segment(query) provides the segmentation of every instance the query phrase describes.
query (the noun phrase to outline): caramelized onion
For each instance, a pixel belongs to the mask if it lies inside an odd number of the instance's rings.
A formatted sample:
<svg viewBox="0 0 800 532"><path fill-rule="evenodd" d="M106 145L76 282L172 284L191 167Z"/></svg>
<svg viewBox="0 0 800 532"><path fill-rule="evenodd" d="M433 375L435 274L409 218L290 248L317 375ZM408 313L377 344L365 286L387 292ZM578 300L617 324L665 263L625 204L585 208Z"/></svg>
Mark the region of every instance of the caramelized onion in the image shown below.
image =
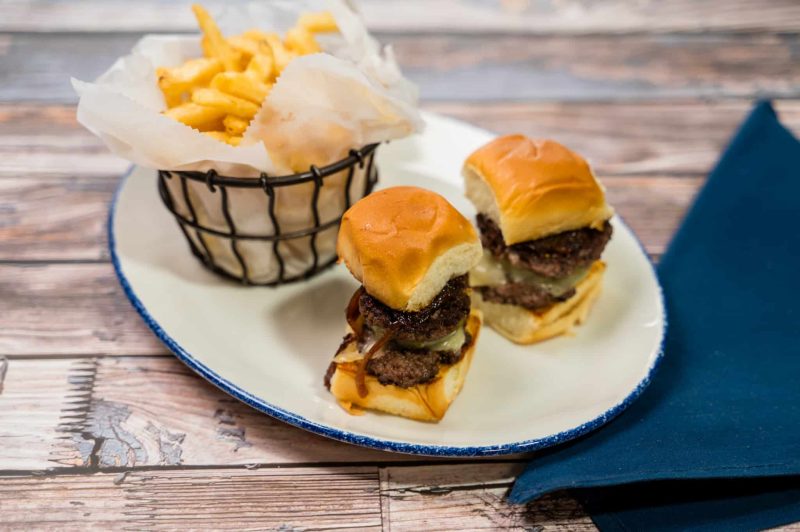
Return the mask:
<svg viewBox="0 0 800 532"><path fill-rule="evenodd" d="M352 296L348 304L346 311L346 319L348 324L353 331L357 339L360 340L363 332L363 319L361 316L359 308L359 300L365 291L362 285Z"/></svg>
<svg viewBox="0 0 800 532"><path fill-rule="evenodd" d="M367 397L368 392L365 381L366 375L366 368L367 364L374 354L378 352L392 337L392 331L389 330L379 339L375 342L365 355L363 359L359 362L358 369L355 379L358 393L361 398Z"/></svg>

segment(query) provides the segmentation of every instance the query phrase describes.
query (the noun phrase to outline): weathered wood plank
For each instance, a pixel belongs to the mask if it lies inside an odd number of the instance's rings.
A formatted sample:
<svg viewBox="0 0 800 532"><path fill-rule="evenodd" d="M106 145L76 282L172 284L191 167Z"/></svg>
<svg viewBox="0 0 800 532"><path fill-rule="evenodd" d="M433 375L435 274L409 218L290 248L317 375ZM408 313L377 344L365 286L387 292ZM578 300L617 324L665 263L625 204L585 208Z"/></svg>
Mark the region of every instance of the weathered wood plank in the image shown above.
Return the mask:
<svg viewBox="0 0 800 532"><path fill-rule="evenodd" d="M30 176L73 176L101 178L117 177L125 172L131 163L112 154L98 139L83 131L76 131L67 136L60 136L43 134L8 136L0 137L0 177L15 177L26 179ZM74 115L74 109L70 112Z"/></svg>
<svg viewBox="0 0 800 532"><path fill-rule="evenodd" d="M44 470L54 466L53 460L74 458L80 454L71 443L62 437L61 431L86 415L84 407L88 405L90 386L95 370L92 360L10 360L0 356L0 460L0 469Z"/></svg>
<svg viewBox="0 0 800 532"><path fill-rule="evenodd" d="M3 295L0 316L0 353L7 355L35 354L44 355L165 354L166 350L149 331L124 296L109 264L8 265L0 265L0 291Z"/></svg>
<svg viewBox="0 0 800 532"><path fill-rule="evenodd" d="M659 255L663 253L696 193L704 182L704 178L654 178L649 177L609 177L602 179L607 191L608 201L614 206L616 211L636 233L650 255Z"/></svg>
<svg viewBox="0 0 800 532"><path fill-rule="evenodd" d="M60 176L101 177L118 176L129 167L130 163L111 154L97 138L76 122L74 105L60 106L14 104L0 104L0 177L17 177L26 179L32 176Z"/></svg>
<svg viewBox="0 0 800 532"><path fill-rule="evenodd" d="M341 530L353 529L414 530L597 530L576 501L560 494L551 495L524 506L511 506L502 499L518 466L498 463L489 465L399 467L381 468L369 467L286 468L253 470L239 469L168 470L136 471L112 474L66 475L39 477L8 476L0 478L0 508L3 512L3 529L109 530L114 529L202 529ZM797 531L798 523L773 530Z"/></svg>
<svg viewBox="0 0 800 532"><path fill-rule="evenodd" d="M418 31L431 32L452 31L580 34L584 33L662 31L797 31L800 27L800 8L790 0L774 0L755 3L748 0L674 0L654 2L623 0L588 2L578 0L529 2L525 1L499 2L491 0L367 0L358 3L370 28L380 31ZM139 1L135 10L120 0L84 0L79 2L60 0L17 0L6 3L0 27L1 31L193 31L195 23L185 4L160 0ZM216 13L226 4L221 0L207 0L203 3Z"/></svg>
<svg viewBox="0 0 800 532"><path fill-rule="evenodd" d="M12 528L107 529L158 529L174 527L296 529L370 529L382 526L384 530L478 530L482 529L545 530L596 530L577 502L564 496L550 496L525 506L510 506L502 499L517 466L499 463L490 465L407 467L382 469L379 484L377 467L328 468L234 469L130 472L126 474L63 475L42 478L16 477L0 478L0 506L3 510L3 524Z"/></svg>
<svg viewBox="0 0 800 532"><path fill-rule="evenodd" d="M514 479L524 467L522 463L497 463L493 464L464 464L449 466L392 467L382 468L380 472L382 501L385 528L394 531L443 530L555 530L586 531L597 529L576 500L561 494L547 496L526 505L509 505L504 499Z"/></svg>
<svg viewBox="0 0 800 532"><path fill-rule="evenodd" d="M721 149L751 106L749 102L718 102L684 101L667 103L515 103L428 103L424 108L461 119L500 133L519 131L532 136L555 138L579 151L592 161L597 172L604 175L655 173L672 173L703 174L711 167ZM30 176L106 178L124 173L129 163L110 154L100 141L76 123L74 106L0 104L0 178L11 177L26 179ZM800 133L800 101L778 101L776 104L784 123Z"/></svg>
<svg viewBox="0 0 800 532"><path fill-rule="evenodd" d="M567 103L524 102L514 103L425 103L423 108L461 119L500 133L521 132L532 136L556 138L588 157L600 175L663 173L703 174L708 171L726 142L750 108L750 102L728 101L673 101L669 102ZM32 176L96 178L106 179L124 172L130 163L110 154L103 144L76 122L74 107L55 105L0 104L0 178L11 177L26 179ZM800 101L780 100L775 103L784 124L800 133Z"/></svg>
<svg viewBox="0 0 800 532"><path fill-rule="evenodd" d="M0 225L0 258L8 260L87 260L106 259L108 255L106 240L106 223L109 205L118 179L112 178L104 180L64 177L58 178L26 176L26 177L0 179L0 211L2 218Z"/></svg>
<svg viewBox="0 0 800 532"><path fill-rule="evenodd" d="M225 394L203 380L173 357L105 358L97 361L90 400L81 423L64 428L61 432L74 443L78 460L58 462L64 466L130 467L194 465L277 464L312 464L338 462L393 462L416 459L410 456L393 454L352 446L309 433L264 415Z"/></svg>
<svg viewBox="0 0 800 532"><path fill-rule="evenodd" d="M509 505L504 499L514 480L524 468L525 463L490 463L402 467L384 467L380 469L381 491L385 527L393 531L442 530L539 530L590 531L596 528L579 503L564 493L548 495L525 505ZM788 532L800 530L800 522L775 529Z"/></svg>
<svg viewBox="0 0 800 532"><path fill-rule="evenodd" d="M380 530L381 522L378 475L375 467L353 468L298 469L157 471L36 478L26 477L0 477L0 505L3 529L114 530L160 529L319 530Z"/></svg>
<svg viewBox="0 0 800 532"><path fill-rule="evenodd" d="M794 67L800 34L756 35L648 35L569 37L459 34L441 35L398 35L383 35L385 41L393 43L399 61L409 78L419 83L423 100L452 100L489 101L506 99L523 100L618 100L673 97L752 97L756 96L795 97L800 95L800 71ZM118 57L127 53L140 34L104 34L8 34L5 50L0 50L0 79L5 80L0 89L0 101L31 101L74 102L76 97L69 83L70 76L91 81Z"/></svg>
<svg viewBox="0 0 800 532"><path fill-rule="evenodd" d="M571 102L469 103L429 103L427 109L460 119L499 133L519 132L534 137L554 138L587 157L600 176L654 173L679 174L706 174L718 159L726 144L751 108L751 102L724 101L625 102L603 103ZM778 100L774 104L783 124L800 136L800 101Z"/></svg>

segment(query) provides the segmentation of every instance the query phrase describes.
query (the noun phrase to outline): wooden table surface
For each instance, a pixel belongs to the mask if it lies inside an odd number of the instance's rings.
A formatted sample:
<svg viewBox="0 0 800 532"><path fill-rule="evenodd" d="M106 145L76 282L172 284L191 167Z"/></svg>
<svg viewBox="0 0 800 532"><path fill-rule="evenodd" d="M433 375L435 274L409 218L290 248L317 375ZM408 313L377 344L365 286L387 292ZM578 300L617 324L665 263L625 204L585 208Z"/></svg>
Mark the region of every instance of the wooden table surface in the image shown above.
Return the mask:
<svg viewBox="0 0 800 532"><path fill-rule="evenodd" d="M595 529L587 514L566 493L549 496L525 506L509 506L503 499L526 456L487 460L435 460L378 452L327 440L264 416L215 389L173 358L144 325L121 292L110 265L105 229L109 200L127 165L75 122L75 99L68 76L92 80L145 33L195 31L187 3L164 0L1 0L0 5L0 528L271 528L283 530L354 528L405 530L438 529ZM800 131L800 4L795 0L609 0L366 0L361 3L370 26L384 42L392 42L406 74L421 86L423 107L497 131L554 137L589 157L607 187L610 198L657 261L686 208L732 132L758 96L774 98L785 124ZM206 2L213 11L224 2Z"/></svg>

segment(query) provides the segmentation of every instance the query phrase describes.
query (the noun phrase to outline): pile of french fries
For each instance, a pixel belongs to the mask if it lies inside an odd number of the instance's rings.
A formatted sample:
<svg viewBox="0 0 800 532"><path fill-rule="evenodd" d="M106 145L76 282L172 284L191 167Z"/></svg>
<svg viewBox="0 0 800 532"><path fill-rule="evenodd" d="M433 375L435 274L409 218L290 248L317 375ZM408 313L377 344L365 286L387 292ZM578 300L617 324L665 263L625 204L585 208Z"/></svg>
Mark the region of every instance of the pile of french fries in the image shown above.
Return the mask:
<svg viewBox="0 0 800 532"><path fill-rule="evenodd" d="M329 12L303 13L282 40L278 33L267 33L255 28L226 39L208 12L201 5L193 4L192 9L203 34L201 42L204 57L189 60L177 67L156 69L158 84L164 95L167 105L166 115L220 141L236 146L276 80L285 67L296 57L322 51L314 35L322 33L339 31L334 18Z"/></svg>

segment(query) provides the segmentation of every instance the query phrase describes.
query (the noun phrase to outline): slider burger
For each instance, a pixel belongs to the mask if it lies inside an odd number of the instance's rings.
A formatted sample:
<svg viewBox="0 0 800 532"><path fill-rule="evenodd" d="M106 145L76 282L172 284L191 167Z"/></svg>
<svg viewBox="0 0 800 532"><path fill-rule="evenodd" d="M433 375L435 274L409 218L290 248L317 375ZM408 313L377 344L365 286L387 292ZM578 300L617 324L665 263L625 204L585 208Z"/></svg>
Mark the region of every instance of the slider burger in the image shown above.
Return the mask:
<svg viewBox="0 0 800 532"><path fill-rule="evenodd" d="M463 168L467 196L478 210L477 221L484 250L482 260L470 273L474 305L483 312L487 324L514 342L528 344L569 332L574 325L584 321L592 304L600 293L605 264L599 259L612 234L611 218L614 210L606 203L604 191L585 160L562 145L550 140L533 140L521 135L508 135L493 140L470 155Z"/></svg>
<svg viewBox="0 0 800 532"><path fill-rule="evenodd" d="M325 376L325 385L349 413L360 413L362 409L372 409L418 420L439 421L462 387L471 362L481 323L480 313L471 309L468 272L482 257L481 243L471 224L440 195L417 187L395 187L376 192L357 202L343 216L337 242L338 255L362 286L352 296L346 312L348 331Z"/></svg>

